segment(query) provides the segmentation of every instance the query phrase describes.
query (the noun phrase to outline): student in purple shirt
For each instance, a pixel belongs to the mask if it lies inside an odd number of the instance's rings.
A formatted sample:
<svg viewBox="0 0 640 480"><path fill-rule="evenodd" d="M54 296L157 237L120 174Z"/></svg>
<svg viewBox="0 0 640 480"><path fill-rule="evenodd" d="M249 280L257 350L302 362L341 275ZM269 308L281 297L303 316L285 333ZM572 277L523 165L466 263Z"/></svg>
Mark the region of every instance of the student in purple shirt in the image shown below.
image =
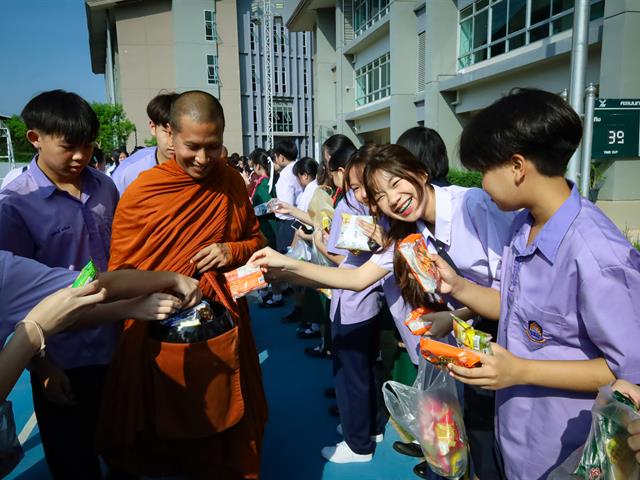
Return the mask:
<svg viewBox="0 0 640 480"><path fill-rule="evenodd" d="M482 367L470 369L449 365L452 375L465 383L495 390L497 411L496 431L504 458L507 477L512 480L543 479L572 452L585 443L591 422L590 412L597 389L617 378L640 384L640 317L640 256L616 226L594 205L579 195L575 186L564 178L566 167L581 138L582 128L580 119L567 103L557 95L538 90L520 89L509 94L477 114L464 129L460 144L461 160L466 167L483 172L483 187L502 210L513 211L523 209L514 220L512 240L503 251L499 291L461 279L439 258L435 257L442 276L441 291L454 297L485 317L499 319L499 335L491 356L482 355Z"/></svg>
<svg viewBox="0 0 640 480"><path fill-rule="evenodd" d="M86 168L91 157L99 126L97 117L88 103L76 94L55 90L35 96L21 112L27 128L27 138L38 151L29 168L0 193L0 248L20 256L34 259L50 267L59 267L78 271L92 258L100 271L107 271L112 219L118 199L118 192L110 178L93 168ZM35 409L47 462L55 478L71 478L67 473L70 464L82 472L82 478L100 478L99 464L92 448L103 382L118 338L119 328L115 323L80 331L58 334L50 339L45 358L35 362L31 378ZM69 463L68 452L74 450L74 461ZM60 439L69 439L73 447Z"/></svg>
<svg viewBox="0 0 640 480"><path fill-rule="evenodd" d="M173 92L158 95L149 102L146 109L149 120L149 127L152 137L156 139L157 147L150 147L139 150L122 161L111 177L121 196L130 183L134 181L140 173L172 159L174 155L173 147L170 136L169 117L171 106L178 94Z"/></svg>

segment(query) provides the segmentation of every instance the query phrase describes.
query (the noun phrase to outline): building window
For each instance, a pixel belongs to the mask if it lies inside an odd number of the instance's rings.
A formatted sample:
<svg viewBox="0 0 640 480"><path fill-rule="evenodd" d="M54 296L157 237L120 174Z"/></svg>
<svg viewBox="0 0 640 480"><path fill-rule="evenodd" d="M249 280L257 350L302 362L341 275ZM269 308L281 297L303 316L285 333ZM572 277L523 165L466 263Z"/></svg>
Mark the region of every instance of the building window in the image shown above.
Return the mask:
<svg viewBox="0 0 640 480"><path fill-rule="evenodd" d="M254 102L253 109L253 128L254 132L258 132L258 115L257 106Z"/></svg>
<svg viewBox="0 0 640 480"><path fill-rule="evenodd" d="M255 92L257 91L257 77L256 64L252 62L251 67L251 77L252 87L252 91Z"/></svg>
<svg viewBox="0 0 640 480"><path fill-rule="evenodd" d="M376 59L370 63L360 68L355 72L356 88L356 106L361 106L389 96L390 94L390 53L386 54Z"/></svg>
<svg viewBox="0 0 640 480"><path fill-rule="evenodd" d="M355 32L355 37L360 35L374 24L378 20L388 13L389 9L389 0L355 0L353 5L353 25Z"/></svg>
<svg viewBox="0 0 640 480"><path fill-rule="evenodd" d="M424 91L425 85L425 68L426 46L425 42L426 32L422 32L418 34L418 41L417 50L418 54L417 69L417 91L420 92Z"/></svg>
<svg viewBox="0 0 640 480"><path fill-rule="evenodd" d="M274 17L273 30L273 38L274 52L280 52L285 53L286 49L286 38L285 29L282 17Z"/></svg>
<svg viewBox="0 0 640 480"><path fill-rule="evenodd" d="M216 40L216 15L214 11L210 10L205 10L204 13L205 37L206 40L211 41Z"/></svg>
<svg viewBox="0 0 640 480"><path fill-rule="evenodd" d="M254 21L250 22L250 48L251 52L255 52L256 50L256 25Z"/></svg>
<svg viewBox="0 0 640 480"><path fill-rule="evenodd" d="M282 132L293 133L293 99L274 99L273 106L273 132Z"/></svg>
<svg viewBox="0 0 640 480"><path fill-rule="evenodd" d="M219 84L219 74L218 59L217 55L207 55L207 83L210 84L215 85Z"/></svg>
<svg viewBox="0 0 640 480"><path fill-rule="evenodd" d="M307 54L307 37L306 33L303 33L302 36L302 50L303 56L306 56Z"/></svg>
<svg viewBox="0 0 640 480"><path fill-rule="evenodd" d="M281 93L279 92L280 88L280 84L279 81L280 79L279 74L279 70L278 65L274 63L273 66L273 84L274 92L277 93Z"/></svg>
<svg viewBox="0 0 640 480"><path fill-rule="evenodd" d="M303 66L303 91L304 95L307 95L308 93L308 79L307 66L305 61L305 63Z"/></svg>
<svg viewBox="0 0 640 480"><path fill-rule="evenodd" d="M459 12L459 46L458 67L463 68L545 38L563 31L572 29L574 0L477 0ZM604 11L604 0L591 0L591 20L602 18Z"/></svg>

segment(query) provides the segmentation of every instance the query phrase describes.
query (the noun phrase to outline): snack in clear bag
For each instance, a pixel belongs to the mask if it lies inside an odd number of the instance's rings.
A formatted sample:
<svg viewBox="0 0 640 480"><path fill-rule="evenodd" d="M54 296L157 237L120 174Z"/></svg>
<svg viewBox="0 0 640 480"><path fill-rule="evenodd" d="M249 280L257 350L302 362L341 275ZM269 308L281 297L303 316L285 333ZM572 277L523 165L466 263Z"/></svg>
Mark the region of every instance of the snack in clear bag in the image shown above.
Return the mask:
<svg viewBox="0 0 640 480"><path fill-rule="evenodd" d="M411 234L403 239L399 244L398 248L402 256L408 264L411 271L414 277L422 287L425 292L430 293L434 293L439 285L440 279L439 273L434 262L429 258L427 245L424 238L421 234Z"/></svg>
<svg viewBox="0 0 640 480"><path fill-rule="evenodd" d="M72 284L72 288L77 288L82 287L93 281L97 278L98 269L91 258L88 263L84 266Z"/></svg>
<svg viewBox="0 0 640 480"><path fill-rule="evenodd" d="M450 363L467 368L475 367L481 360L479 355L473 351L460 348L425 337L420 338L420 350L423 357L433 364L445 366Z"/></svg>
<svg viewBox="0 0 640 480"><path fill-rule="evenodd" d="M421 318L423 316L433 312L434 311L426 307L418 307L410 312L407 316L403 324L408 327L412 334L418 336L423 335L429 331L432 326L432 322L426 321Z"/></svg>
<svg viewBox="0 0 640 480"><path fill-rule="evenodd" d="M224 275L226 279L231 293L234 299L240 298L241 297L252 291L266 288L269 284L264 280L264 275L261 269L257 267L251 267L246 265L234 270L226 273Z"/></svg>
<svg viewBox="0 0 640 480"><path fill-rule="evenodd" d="M491 344L492 336L489 334L476 329L471 325L463 320L452 314L453 322L453 331L458 347L462 348L466 347L473 350L487 354L492 354Z"/></svg>
<svg viewBox="0 0 640 480"><path fill-rule="evenodd" d="M372 216L362 215L357 215L346 213L342 213L342 221L338 239L336 243L336 247L354 252L367 252L371 251L369 237L362 231L357 222L360 220L373 225L374 221Z"/></svg>
<svg viewBox="0 0 640 480"><path fill-rule="evenodd" d="M278 200L274 198L266 202L258 205L254 207L254 213L256 217L266 215L274 212L278 204Z"/></svg>

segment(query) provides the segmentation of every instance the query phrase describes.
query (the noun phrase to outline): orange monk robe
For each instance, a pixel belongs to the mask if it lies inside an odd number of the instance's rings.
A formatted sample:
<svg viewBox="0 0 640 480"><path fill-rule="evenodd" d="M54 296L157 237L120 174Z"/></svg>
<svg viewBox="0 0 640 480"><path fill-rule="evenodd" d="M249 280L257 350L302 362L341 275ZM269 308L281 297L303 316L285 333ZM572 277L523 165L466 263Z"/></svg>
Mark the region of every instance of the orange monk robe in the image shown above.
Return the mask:
<svg viewBox="0 0 640 480"><path fill-rule="evenodd" d="M245 299L233 301L221 272L206 272L200 283L204 296L224 304L232 315L237 327L208 341L192 344L175 344L159 342L148 336L148 323L132 320L126 322L121 341L112 363L104 397L98 446L110 465L132 473L152 476L186 474L191 478L258 478L261 445L267 413L259 362ZM265 244L248 198L244 181L238 172L220 162L204 180L197 182L190 177L172 160L143 173L129 187L120 201L114 218L111 248L110 269L135 268L145 270L169 270L193 276L196 268L189 261L197 252L213 243L226 243L230 248L233 261L228 270L244 264L253 252Z"/></svg>

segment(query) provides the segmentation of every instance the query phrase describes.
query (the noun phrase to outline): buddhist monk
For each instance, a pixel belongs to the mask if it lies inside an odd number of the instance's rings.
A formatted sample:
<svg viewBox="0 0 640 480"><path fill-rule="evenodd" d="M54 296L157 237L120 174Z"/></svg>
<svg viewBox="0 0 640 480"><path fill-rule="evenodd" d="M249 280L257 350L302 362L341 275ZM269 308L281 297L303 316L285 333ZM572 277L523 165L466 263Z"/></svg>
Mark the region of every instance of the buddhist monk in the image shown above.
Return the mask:
<svg viewBox="0 0 640 480"><path fill-rule="evenodd" d="M255 251L265 244L249 201L242 176L228 165L223 155L224 114L221 104L207 92L191 91L180 94L171 108L170 123L175 158L142 173L126 190L115 213L109 266L111 270L133 267L144 270L168 270L199 278L204 297L226 307L235 326L222 334L198 343L167 343L153 338L148 322L128 320L108 377L98 445L111 468L135 475L156 476L181 475L191 479L256 479L259 475L261 445L267 413L259 363L246 301L232 299L222 273L243 265Z"/></svg>

